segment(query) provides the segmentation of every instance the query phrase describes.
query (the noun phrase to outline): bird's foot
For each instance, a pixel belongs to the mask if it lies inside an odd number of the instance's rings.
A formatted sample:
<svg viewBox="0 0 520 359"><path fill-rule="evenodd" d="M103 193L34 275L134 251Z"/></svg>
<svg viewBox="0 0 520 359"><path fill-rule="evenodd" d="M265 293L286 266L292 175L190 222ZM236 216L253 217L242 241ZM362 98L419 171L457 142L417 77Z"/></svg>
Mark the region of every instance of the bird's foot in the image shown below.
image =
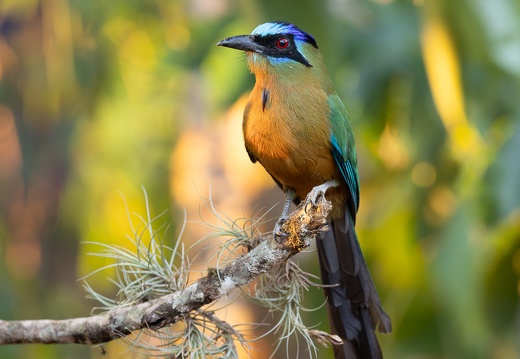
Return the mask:
<svg viewBox="0 0 520 359"><path fill-rule="evenodd" d="M282 229L283 224L287 221L287 216L283 216L278 219L278 220L275 225L273 232L273 236L275 240L279 243L281 243L287 235Z"/></svg>
<svg viewBox="0 0 520 359"><path fill-rule="evenodd" d="M313 205L317 205L321 197L325 197L325 194L327 190L333 187L337 187L339 186L339 182L335 180L330 180L320 185L316 186L311 190L307 196L312 201Z"/></svg>

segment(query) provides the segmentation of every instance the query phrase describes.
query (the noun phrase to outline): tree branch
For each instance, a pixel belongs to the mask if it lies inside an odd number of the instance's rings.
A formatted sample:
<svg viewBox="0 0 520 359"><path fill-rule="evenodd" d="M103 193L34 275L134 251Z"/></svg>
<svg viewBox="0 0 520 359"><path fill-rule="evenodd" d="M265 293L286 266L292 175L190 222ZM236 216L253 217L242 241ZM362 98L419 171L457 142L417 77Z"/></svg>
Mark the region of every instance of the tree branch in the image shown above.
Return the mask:
<svg viewBox="0 0 520 359"><path fill-rule="evenodd" d="M269 236L247 254L238 258L218 271L210 271L208 275L196 281L182 290L145 303L116 308L104 313L90 317L59 320L46 320L0 321L0 345L28 343L64 343L99 344L123 337L136 330L143 329L157 330L163 327L177 322L190 312L215 301L238 287L248 284L260 275L283 263L309 245L319 231L325 230L326 219L332 207L330 202L326 200L324 193L331 184L319 191L313 191L284 222L281 228L283 235L279 241Z"/></svg>

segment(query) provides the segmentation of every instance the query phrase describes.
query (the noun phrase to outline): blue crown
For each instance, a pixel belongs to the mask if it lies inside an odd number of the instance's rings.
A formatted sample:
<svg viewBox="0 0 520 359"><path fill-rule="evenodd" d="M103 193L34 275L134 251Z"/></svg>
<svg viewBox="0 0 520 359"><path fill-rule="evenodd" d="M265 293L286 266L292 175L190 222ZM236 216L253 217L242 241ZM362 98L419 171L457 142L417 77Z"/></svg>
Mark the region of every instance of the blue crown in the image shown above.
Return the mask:
<svg viewBox="0 0 520 359"><path fill-rule="evenodd" d="M295 40L300 41L306 42L311 44L315 47L317 47L316 41L313 36L299 29L296 25L284 22L268 22L258 26L253 30L252 35L266 36L280 34L289 34L293 35Z"/></svg>

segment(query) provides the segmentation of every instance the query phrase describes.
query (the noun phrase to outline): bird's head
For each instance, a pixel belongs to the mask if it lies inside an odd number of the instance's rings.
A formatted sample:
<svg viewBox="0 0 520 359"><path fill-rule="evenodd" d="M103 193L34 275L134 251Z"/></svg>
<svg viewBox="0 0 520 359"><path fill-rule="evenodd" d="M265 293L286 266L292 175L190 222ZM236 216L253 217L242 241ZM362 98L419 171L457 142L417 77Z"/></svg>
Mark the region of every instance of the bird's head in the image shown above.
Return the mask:
<svg viewBox="0 0 520 359"><path fill-rule="evenodd" d="M301 70L305 68L309 69L317 66L321 67L321 57L314 37L300 29L295 25L283 22L269 22L260 25L254 29L250 35L242 35L230 37L220 41L217 45L241 50L247 52L247 57L248 65L253 73L262 72L272 72L278 70L287 69Z"/></svg>

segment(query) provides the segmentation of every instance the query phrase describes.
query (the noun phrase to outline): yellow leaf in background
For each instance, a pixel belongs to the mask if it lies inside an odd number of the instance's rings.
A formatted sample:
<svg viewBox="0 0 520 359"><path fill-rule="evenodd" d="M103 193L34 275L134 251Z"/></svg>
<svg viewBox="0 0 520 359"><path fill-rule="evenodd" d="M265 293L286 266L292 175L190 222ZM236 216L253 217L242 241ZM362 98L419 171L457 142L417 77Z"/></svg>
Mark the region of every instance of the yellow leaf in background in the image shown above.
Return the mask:
<svg viewBox="0 0 520 359"><path fill-rule="evenodd" d="M386 167L395 170L401 170L407 167L410 161L410 157L408 152L404 143L395 129L387 123L380 137L378 148L378 153Z"/></svg>
<svg viewBox="0 0 520 359"><path fill-rule="evenodd" d="M436 108L447 131L452 151L456 157L460 160L475 156L478 152L481 141L479 134L469 122L465 111L464 94L462 86L458 55L449 32L444 23L435 15L426 16L422 34L422 50L428 79Z"/></svg>

